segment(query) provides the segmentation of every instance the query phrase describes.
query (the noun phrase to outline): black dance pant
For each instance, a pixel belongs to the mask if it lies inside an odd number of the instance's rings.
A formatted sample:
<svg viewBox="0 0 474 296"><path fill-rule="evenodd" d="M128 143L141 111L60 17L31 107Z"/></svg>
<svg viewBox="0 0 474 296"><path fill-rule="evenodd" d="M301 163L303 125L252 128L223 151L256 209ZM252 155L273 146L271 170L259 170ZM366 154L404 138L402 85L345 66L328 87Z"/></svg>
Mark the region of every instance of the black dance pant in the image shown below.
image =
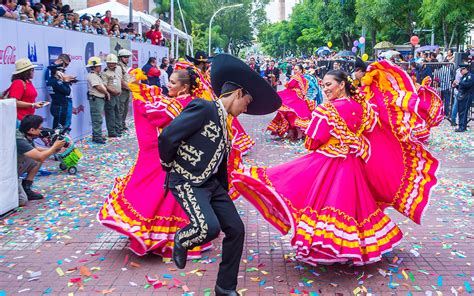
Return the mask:
<svg viewBox="0 0 474 296"><path fill-rule="evenodd" d="M179 230L176 234L181 245L187 249L191 249L197 246L205 244L218 237L221 229L226 234L223 240L222 255L222 260L219 266L219 270L216 284L225 289L235 290L237 286L237 279L243 248L245 233L244 225L237 211L233 202L226 191L215 176L213 176L200 186L196 187L176 176L175 174L171 173L170 178L170 190L178 201L189 218L190 222L187 226Z"/></svg>

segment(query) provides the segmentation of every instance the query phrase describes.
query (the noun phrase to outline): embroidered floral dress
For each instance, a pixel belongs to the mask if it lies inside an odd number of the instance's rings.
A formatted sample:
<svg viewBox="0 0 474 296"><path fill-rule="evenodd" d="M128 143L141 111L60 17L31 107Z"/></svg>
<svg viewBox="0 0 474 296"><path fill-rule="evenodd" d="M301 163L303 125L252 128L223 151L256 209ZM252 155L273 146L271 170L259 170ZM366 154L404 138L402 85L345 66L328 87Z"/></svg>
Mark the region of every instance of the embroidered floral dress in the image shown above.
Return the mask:
<svg viewBox="0 0 474 296"><path fill-rule="evenodd" d="M293 75L290 80L286 85L286 89L278 92L279 95L282 100L282 106L279 108L275 117L269 124L267 128L273 134L282 137L292 128L297 128L303 131L307 128L311 118L311 113L316 103L305 98L308 91L308 82L303 75Z"/></svg>

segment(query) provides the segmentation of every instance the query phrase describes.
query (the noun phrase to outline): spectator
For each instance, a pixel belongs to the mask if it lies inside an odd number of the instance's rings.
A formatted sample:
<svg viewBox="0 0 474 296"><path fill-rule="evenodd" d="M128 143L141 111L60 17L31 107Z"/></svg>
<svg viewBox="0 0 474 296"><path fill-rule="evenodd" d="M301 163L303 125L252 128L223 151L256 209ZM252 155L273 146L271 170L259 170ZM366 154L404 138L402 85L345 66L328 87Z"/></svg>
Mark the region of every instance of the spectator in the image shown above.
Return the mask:
<svg viewBox="0 0 474 296"><path fill-rule="evenodd" d="M26 199L22 196L26 195L27 200L38 200L44 198L43 195L32 190L32 185L35 177L44 161L55 152L64 146L65 142L64 140L58 140L48 149L36 148L32 139L39 137L42 127L43 117L36 115L26 115L22 120L16 134L18 173L19 177L25 173L27 174L26 178L19 185L20 201L20 205L25 205Z"/></svg>
<svg viewBox="0 0 474 296"><path fill-rule="evenodd" d="M90 106L90 110L92 123L92 142L100 144L105 144L105 139L102 135L102 122L103 124L102 114L104 111L105 101L110 99L110 95L108 92L100 75L102 64L100 58L94 56L89 59L86 67L89 69L89 73L87 77L88 85L88 97Z"/></svg>
<svg viewBox="0 0 474 296"><path fill-rule="evenodd" d="M46 15L46 9L44 5L40 3L37 3L32 7L34 14L35 23L40 24L47 24Z"/></svg>
<svg viewBox="0 0 474 296"><path fill-rule="evenodd" d="M71 14L75 11L69 7L71 6L67 4L62 6L60 12L61 10L61 13L67 14Z"/></svg>
<svg viewBox="0 0 474 296"><path fill-rule="evenodd" d="M249 65L251 69L258 73L260 76L260 67L257 65L254 57L251 57L249 61Z"/></svg>
<svg viewBox="0 0 474 296"><path fill-rule="evenodd" d="M94 17L91 22L91 26L90 29L93 34L102 35L104 35L104 32L101 24L101 20L99 18L95 17Z"/></svg>
<svg viewBox="0 0 474 296"><path fill-rule="evenodd" d="M425 77L429 76L429 77L433 78L431 66L430 68L427 64L427 62L423 62L421 68L420 73L419 71L419 75L417 78L417 83L421 84L421 83Z"/></svg>
<svg viewBox="0 0 474 296"><path fill-rule="evenodd" d="M162 90L165 95L168 95L168 90L167 86L169 81L169 76L165 65L162 64L160 67L160 71L161 73L159 79L160 77L160 82Z"/></svg>
<svg viewBox="0 0 474 296"><path fill-rule="evenodd" d="M65 127L68 114L69 97L71 92L70 82L65 79L67 79L64 74L65 68L60 66L52 69L50 78L47 82L51 89L51 95L52 101L50 111L53 117L53 129L59 126Z"/></svg>
<svg viewBox="0 0 474 296"><path fill-rule="evenodd" d="M169 61L167 57L163 57L161 61L161 63L159 67L161 68L159 69L163 68L167 70L165 71L169 71ZM172 74L172 69L171 72Z"/></svg>
<svg viewBox="0 0 474 296"><path fill-rule="evenodd" d="M6 17L9 18L16 19L18 18L18 14L15 11L15 10L17 6L17 1L15 0L2 0L2 4L0 6L0 16Z"/></svg>
<svg viewBox="0 0 474 296"><path fill-rule="evenodd" d="M82 15L80 18L80 22L79 31L87 33L92 33L92 31L89 24L90 22L90 17L86 15Z"/></svg>
<svg viewBox="0 0 474 296"><path fill-rule="evenodd" d="M437 61L439 62L443 62L444 58L442 53L440 52L440 48L438 47L435 51Z"/></svg>
<svg viewBox="0 0 474 296"><path fill-rule="evenodd" d="M120 26L117 24L113 24L115 25L112 25L110 30L109 35L114 37L119 38L121 37Z"/></svg>
<svg viewBox="0 0 474 296"><path fill-rule="evenodd" d="M120 116L118 108L119 97L121 93L121 84L122 74L121 70L117 66L118 62L118 58L113 54L109 54L106 58L106 62L107 68L102 74L102 78L104 82L105 86L107 90L110 95L110 99L105 101L105 115L106 125L108 133L108 137L120 137L122 133L120 121Z"/></svg>
<svg viewBox="0 0 474 296"><path fill-rule="evenodd" d="M35 109L41 108L45 106L45 102L35 102L37 96L37 92L32 82L35 67L28 58L21 58L16 61L15 66L16 69L11 78L12 83L6 92L8 93L7 97L17 99L17 114L18 124L27 114L34 114Z"/></svg>
<svg viewBox="0 0 474 296"><path fill-rule="evenodd" d="M171 75L174 71L174 70L176 63L176 59L172 57L169 60L169 64L167 69L166 70L167 74L168 72L168 77L171 77Z"/></svg>
<svg viewBox="0 0 474 296"><path fill-rule="evenodd" d="M155 23L155 25L152 25L150 29L146 34L146 37L151 40L151 43L155 45L161 45L163 38L159 28L160 28L160 20L158 19Z"/></svg>
<svg viewBox="0 0 474 296"><path fill-rule="evenodd" d="M452 49L449 49L447 52L447 54L444 60L444 62L454 63L455 57Z"/></svg>
<svg viewBox="0 0 474 296"><path fill-rule="evenodd" d="M46 69L49 70L45 72L45 78L46 84L49 89L49 93L52 98L55 93L55 91L49 83L50 78L55 70L58 67L63 67L64 71L60 71L56 73L60 76L60 79L66 83L70 84L76 82L77 82L76 76L73 76L64 74L65 70L69 65L71 61L70 56L63 53L58 56L58 58ZM66 97L67 103L67 109L62 111L66 114L65 124L62 124L63 126L70 127L71 123L72 111L72 100L69 96Z"/></svg>
<svg viewBox="0 0 474 296"><path fill-rule="evenodd" d="M110 10L107 10L105 14L105 17L103 19L105 23L110 24L112 20L112 14Z"/></svg>
<svg viewBox="0 0 474 296"><path fill-rule="evenodd" d="M144 81L145 84L150 85L154 85L159 87L161 86L160 81L161 71L156 67L157 65L156 58L154 57L150 57L147 62L142 68L143 72L144 72L148 79Z"/></svg>

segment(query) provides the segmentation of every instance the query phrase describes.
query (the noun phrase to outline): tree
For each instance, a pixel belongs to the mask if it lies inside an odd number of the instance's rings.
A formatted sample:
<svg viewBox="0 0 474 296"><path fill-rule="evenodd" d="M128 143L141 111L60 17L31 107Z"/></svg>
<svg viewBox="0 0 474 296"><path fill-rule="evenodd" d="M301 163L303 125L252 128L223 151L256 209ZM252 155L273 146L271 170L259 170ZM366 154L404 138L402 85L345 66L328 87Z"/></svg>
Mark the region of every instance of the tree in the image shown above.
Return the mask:
<svg viewBox="0 0 474 296"><path fill-rule="evenodd" d="M212 48L222 48L227 52L238 54L242 48L246 47L252 44L254 33L263 25L267 22L264 9L269 0L180 0L181 6L188 31L193 35L194 44L196 49L207 50L208 46L208 38L209 22L214 12L221 7L234 4L243 3L243 8L234 8L220 12L214 20L212 30ZM170 0L154 0L157 5L156 12L161 13L169 12L170 6ZM174 20L177 27L182 28L180 14L176 0L175 1L175 16Z"/></svg>
<svg viewBox="0 0 474 296"><path fill-rule="evenodd" d="M455 35L464 37L465 33L469 27L469 23L472 22L474 14L474 1L448 0L423 0L420 12L423 18L423 24L432 27L440 25L442 32L444 48L452 48Z"/></svg>

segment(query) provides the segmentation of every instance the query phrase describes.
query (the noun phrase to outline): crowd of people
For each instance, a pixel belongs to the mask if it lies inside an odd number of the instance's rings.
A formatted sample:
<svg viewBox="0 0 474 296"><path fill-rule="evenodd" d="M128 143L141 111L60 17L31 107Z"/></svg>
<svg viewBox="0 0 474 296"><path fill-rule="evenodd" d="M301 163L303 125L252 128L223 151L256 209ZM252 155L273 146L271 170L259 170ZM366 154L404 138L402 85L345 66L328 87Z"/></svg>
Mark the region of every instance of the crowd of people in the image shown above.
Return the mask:
<svg viewBox="0 0 474 296"><path fill-rule="evenodd" d="M99 12L95 15L79 14L74 12L68 4L63 5L61 1L50 1L44 4L40 1L33 4L28 0L2 0L0 7L0 17L4 17L21 21L60 28L99 35L103 35L116 38L132 40L133 41L150 43L156 45L164 45L165 40L160 29L160 19L157 19L154 25L152 25L148 31L142 34L138 33L133 23L128 23L126 26L121 24L117 18L113 17L112 13L109 9L102 16Z"/></svg>
<svg viewBox="0 0 474 296"><path fill-rule="evenodd" d="M453 52L450 48L445 56L437 50L433 52L419 52L413 60L409 55L405 59L411 59L411 62L407 62L397 59L390 59L391 61L400 65L410 76L416 84L421 85L424 80L430 79L431 83L430 87L436 90L443 101L445 116L451 122L452 126L458 126L461 118L458 106L459 90L459 83L463 75L462 72L470 67L471 62L468 60L459 65L455 69ZM343 70L349 73L357 73L363 65L370 64L363 61L359 58L340 59L335 53L324 58L313 57L307 58L291 58L276 60L277 59L266 58L260 63L260 59L252 56L248 58L248 63L250 67L261 74L276 89L277 85L282 85L284 80L289 81L294 74L294 70L297 65L301 65L303 69L305 77L309 84L308 91L309 95L307 96L309 100L321 103L321 91L314 81L319 81L320 85L323 75L330 70ZM456 131L465 131L465 124L461 124ZM438 58L442 61L438 63ZM356 77L352 78L357 81Z"/></svg>

